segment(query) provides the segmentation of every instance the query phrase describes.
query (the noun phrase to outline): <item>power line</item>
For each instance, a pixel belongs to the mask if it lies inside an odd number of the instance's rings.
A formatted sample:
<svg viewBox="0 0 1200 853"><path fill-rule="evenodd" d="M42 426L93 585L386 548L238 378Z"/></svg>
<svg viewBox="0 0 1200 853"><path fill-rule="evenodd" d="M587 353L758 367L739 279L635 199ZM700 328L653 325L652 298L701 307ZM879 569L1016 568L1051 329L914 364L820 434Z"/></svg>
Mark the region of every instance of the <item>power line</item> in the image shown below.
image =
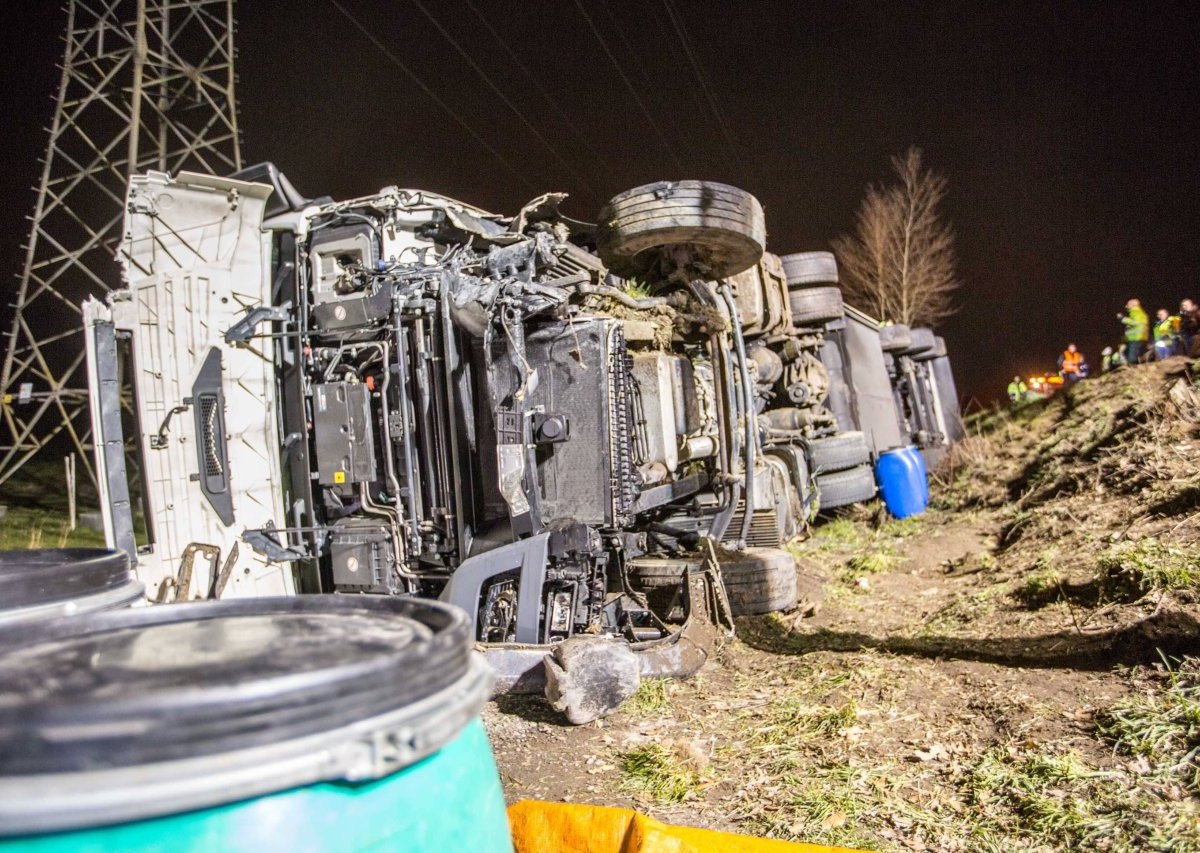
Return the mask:
<svg viewBox="0 0 1200 853"><path fill-rule="evenodd" d="M487 85L552 155L588 192L596 201L600 200L597 192L570 164L507 96L485 71L429 11L421 0L412 0L413 3L479 76Z"/></svg>
<svg viewBox="0 0 1200 853"><path fill-rule="evenodd" d="M678 13L672 0L663 0L664 6L702 91L715 118L730 151L732 157L744 181L747 179L747 170L730 128L719 108L714 95L701 66L697 59Z"/></svg>
<svg viewBox="0 0 1200 853"><path fill-rule="evenodd" d="M586 136L571 120L555 99L542 84L538 76L531 71L523 62L507 41L492 25L485 16L471 0L465 0L466 4L508 55L518 69L522 71L542 96L555 110L564 124L579 140L594 159L606 170L611 172L612 168L605 158L591 145Z"/></svg>
<svg viewBox="0 0 1200 853"><path fill-rule="evenodd" d="M651 84L651 76L642 62L637 51L633 47L625 34L625 29L621 25L607 0L599 0L599 3L603 8L607 17L612 24L614 32L628 54L630 61L642 79L647 85Z"/></svg>
<svg viewBox="0 0 1200 853"><path fill-rule="evenodd" d="M659 42L667 47L670 53L670 61L672 65L687 63L686 57L682 55L676 42L678 41L663 22L663 14L651 14L651 19L653 20ZM694 86L689 83L683 87L694 104L698 115L706 110L706 105L701 99Z"/></svg>
<svg viewBox="0 0 1200 853"><path fill-rule="evenodd" d="M348 10L337 0L328 1L383 54L413 82L436 104L467 132L472 138L524 184L535 191L537 187L520 172L510 162L479 135L477 131L450 106L445 102L390 50Z"/></svg>
<svg viewBox="0 0 1200 853"><path fill-rule="evenodd" d="M655 132L663 146L671 156L681 173L686 169L660 127L651 114L613 54L607 42L601 34L579 0L573 0L575 7L588 25L594 36L601 46L617 73L649 124Z"/></svg>

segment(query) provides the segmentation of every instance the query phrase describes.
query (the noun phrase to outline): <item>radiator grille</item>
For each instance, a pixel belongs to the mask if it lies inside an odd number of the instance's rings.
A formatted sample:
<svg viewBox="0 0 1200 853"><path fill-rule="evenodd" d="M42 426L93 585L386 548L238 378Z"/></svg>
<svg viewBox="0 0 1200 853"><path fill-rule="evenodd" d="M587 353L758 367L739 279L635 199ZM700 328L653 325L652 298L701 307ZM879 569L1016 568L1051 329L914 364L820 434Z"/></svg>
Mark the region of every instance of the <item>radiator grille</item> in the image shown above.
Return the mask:
<svg viewBox="0 0 1200 853"><path fill-rule="evenodd" d="M755 510L752 516L750 530L747 542L748 547L768 547L777 548L782 546L782 539L780 534L778 514L773 508ZM744 501L740 503L725 533L726 541L740 537L745 511Z"/></svg>
<svg viewBox="0 0 1200 853"><path fill-rule="evenodd" d="M630 360L627 353L620 324L613 324L610 330L608 353L609 357L608 394L610 434L610 483L614 524L624 525L632 521L634 506L638 492L638 479L633 460L633 421L630 396Z"/></svg>
<svg viewBox="0 0 1200 853"><path fill-rule="evenodd" d="M201 445L203 449L203 458L204 476L212 478L219 478L224 476L224 468L221 449L220 432L218 421L219 410L219 401L216 395L210 394L205 394L200 396L200 419L202 426Z"/></svg>
<svg viewBox="0 0 1200 853"><path fill-rule="evenodd" d="M595 256L585 250L568 243L563 253L557 257L557 262L547 273L547 279L551 281L570 277L585 272L593 273L597 279L603 277L605 270L603 263Z"/></svg>

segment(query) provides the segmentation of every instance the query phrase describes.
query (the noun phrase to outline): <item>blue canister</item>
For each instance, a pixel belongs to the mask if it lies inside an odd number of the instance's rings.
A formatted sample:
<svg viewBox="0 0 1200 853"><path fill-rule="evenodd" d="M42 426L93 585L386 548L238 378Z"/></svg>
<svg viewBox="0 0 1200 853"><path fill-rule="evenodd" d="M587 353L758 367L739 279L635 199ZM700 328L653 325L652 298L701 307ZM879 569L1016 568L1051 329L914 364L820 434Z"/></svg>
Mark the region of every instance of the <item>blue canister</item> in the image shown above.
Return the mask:
<svg viewBox="0 0 1200 853"><path fill-rule="evenodd" d="M876 476L881 496L889 512L896 518L905 518L923 513L927 506L929 494L926 468L916 448L910 446L887 451L881 454L876 464Z"/></svg>
<svg viewBox="0 0 1200 853"><path fill-rule="evenodd" d="M902 449L912 458L919 472L919 479L925 507L927 507L930 495L928 477L928 468L924 454L915 446L911 445Z"/></svg>

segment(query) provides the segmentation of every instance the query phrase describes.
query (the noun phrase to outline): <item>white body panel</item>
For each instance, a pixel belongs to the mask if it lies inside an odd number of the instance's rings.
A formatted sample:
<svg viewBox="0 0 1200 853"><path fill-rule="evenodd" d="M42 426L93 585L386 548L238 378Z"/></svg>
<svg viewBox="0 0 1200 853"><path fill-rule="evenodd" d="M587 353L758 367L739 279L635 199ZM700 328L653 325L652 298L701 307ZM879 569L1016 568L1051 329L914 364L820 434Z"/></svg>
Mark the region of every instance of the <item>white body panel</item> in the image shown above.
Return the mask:
<svg viewBox="0 0 1200 853"><path fill-rule="evenodd" d="M237 552L222 598L292 594L296 591L290 565L269 562L240 539L244 530L287 525L282 499L279 434L272 345L270 339L254 339L245 348L226 345L223 334L252 307L271 304L270 238L261 227L269 186L187 173L172 178L154 171L131 181L121 256L128 289L111 297L111 316L117 330L130 333L141 433L137 438L144 467L145 507L153 545L139 551L136 569L152 600L166 579L177 578L186 546L197 543L220 548L218 560L197 559L188 591L179 593L180 600L207 596L214 575ZM232 524L223 522L195 479L199 469L195 416L192 408L170 415L164 447L151 446L166 418L189 398L201 364L214 346L221 354L228 486L233 508Z"/></svg>

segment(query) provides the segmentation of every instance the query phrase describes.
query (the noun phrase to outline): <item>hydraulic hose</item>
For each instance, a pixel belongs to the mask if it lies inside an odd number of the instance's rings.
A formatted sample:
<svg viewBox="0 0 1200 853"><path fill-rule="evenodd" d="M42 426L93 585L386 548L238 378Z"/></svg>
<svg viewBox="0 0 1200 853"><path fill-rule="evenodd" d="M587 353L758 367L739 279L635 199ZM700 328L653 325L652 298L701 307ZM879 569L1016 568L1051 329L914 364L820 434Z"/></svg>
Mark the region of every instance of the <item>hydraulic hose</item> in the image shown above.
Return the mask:
<svg viewBox="0 0 1200 853"><path fill-rule="evenodd" d="M573 290L584 295L601 295L615 300L625 306L637 310L643 310L668 305L668 300L664 297L634 297L616 288L605 285L597 285L579 284L571 286Z"/></svg>
<svg viewBox="0 0 1200 853"><path fill-rule="evenodd" d="M754 472L755 464L756 436L752 386L750 380L748 365L742 329L731 287L727 281L721 280L720 289L729 310L732 330L740 369L743 403L743 414L745 429L744 449L745 457L745 479L744 494L745 508L740 538L744 543L749 537L755 505Z"/></svg>
<svg viewBox="0 0 1200 853"><path fill-rule="evenodd" d="M733 395L727 393L732 386L732 374L729 368L728 350L722 339L724 332L710 332L710 355L714 369L714 390L718 399L719 432L722 437L720 460L722 472L722 491L717 509L709 528L708 537L717 542L722 541L741 496L741 483L734 478L733 442L736 425L736 402ZM709 291L703 282L697 281L688 286L697 301L715 308L721 305L715 295Z"/></svg>

